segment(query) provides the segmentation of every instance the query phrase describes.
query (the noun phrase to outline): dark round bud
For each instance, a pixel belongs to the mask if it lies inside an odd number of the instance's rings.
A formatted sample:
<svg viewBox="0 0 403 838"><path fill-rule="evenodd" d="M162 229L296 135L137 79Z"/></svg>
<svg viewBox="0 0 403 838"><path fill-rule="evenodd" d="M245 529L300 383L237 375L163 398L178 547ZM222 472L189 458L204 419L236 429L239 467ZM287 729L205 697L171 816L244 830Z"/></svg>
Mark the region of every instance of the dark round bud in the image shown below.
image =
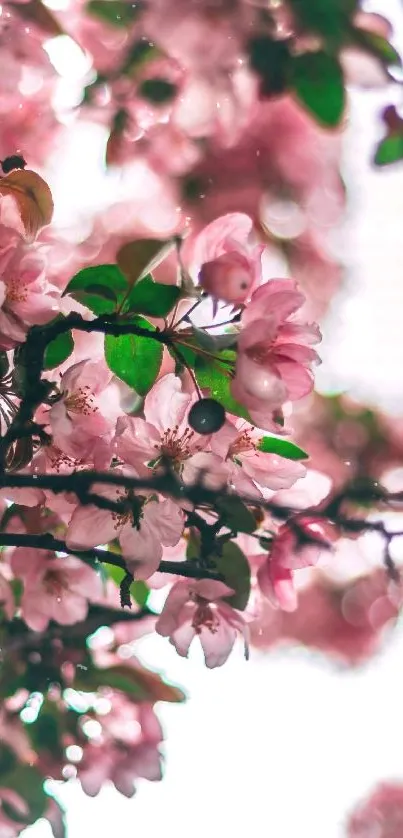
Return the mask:
<svg viewBox="0 0 403 838"><path fill-rule="evenodd" d="M225 410L223 406L214 399L208 398L202 398L191 407L188 418L189 424L193 430L201 434L210 434L220 430L225 421Z"/></svg>
<svg viewBox="0 0 403 838"><path fill-rule="evenodd" d="M27 164L23 156L18 154L9 156L2 161L0 161L3 172L7 174L13 170L18 169L24 169Z"/></svg>

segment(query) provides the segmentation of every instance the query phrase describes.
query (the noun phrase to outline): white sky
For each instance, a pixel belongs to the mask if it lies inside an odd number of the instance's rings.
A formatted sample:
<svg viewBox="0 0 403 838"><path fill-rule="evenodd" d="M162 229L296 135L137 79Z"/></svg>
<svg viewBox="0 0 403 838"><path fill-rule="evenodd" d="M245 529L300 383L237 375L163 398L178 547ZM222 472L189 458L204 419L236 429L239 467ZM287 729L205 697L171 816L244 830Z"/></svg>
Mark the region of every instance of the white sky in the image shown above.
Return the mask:
<svg viewBox="0 0 403 838"><path fill-rule="evenodd" d="M166 641L158 637L146 638L140 647L145 660L184 687L190 696L186 706L160 707L166 735L166 776L161 784L141 783L136 798L129 802L108 787L96 800L87 799L74 785L64 789L61 797L68 805L69 838L108 838L118 831L120 838L142 835L153 838L166 834L181 838L202 838L221 835L240 838L249 833L270 838L342 838L345 815L376 781L386 778L403 778L403 631L399 626L389 650L358 672L335 671L319 659L302 652L261 656L255 652L249 665L244 662L239 648L222 670L207 672L197 652L189 661L179 659ZM348 222L342 235L341 250L349 265L348 286L333 310L326 332L319 386L323 390L344 388L403 413L401 370L403 363L403 300L402 271L403 165L382 173L371 170L368 164L379 128L374 115L397 93L381 92L352 95L350 136L346 145L346 173L352 189ZM73 146L74 170L66 163L60 176L60 192L70 183L70 210L80 201L74 186L84 182L93 201L101 185L97 152L90 163L81 139ZM401 13L400 0L383 0L382 4L367 4L374 9ZM40 825L29 831L30 838L43 838L51 834L46 826Z"/></svg>

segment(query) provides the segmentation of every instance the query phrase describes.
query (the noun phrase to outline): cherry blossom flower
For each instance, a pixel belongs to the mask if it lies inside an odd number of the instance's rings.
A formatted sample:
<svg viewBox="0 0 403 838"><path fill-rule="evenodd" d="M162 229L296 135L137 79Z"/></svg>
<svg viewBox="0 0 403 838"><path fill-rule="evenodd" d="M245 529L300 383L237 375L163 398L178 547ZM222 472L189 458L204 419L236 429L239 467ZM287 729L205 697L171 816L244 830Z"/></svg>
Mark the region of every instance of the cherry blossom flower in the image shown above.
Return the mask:
<svg viewBox="0 0 403 838"><path fill-rule="evenodd" d="M290 317L304 304L304 296L297 290L296 283L291 280L276 279L268 282L255 291L242 316L242 328L238 341L238 353L235 378L232 385L233 395L247 407L252 418L258 426L270 430L276 427L273 417L285 402L298 400L312 391L313 383L311 365L320 359L310 345L319 342L320 334L317 325L300 324Z"/></svg>
<svg viewBox="0 0 403 838"><path fill-rule="evenodd" d="M92 461L97 469L109 465L111 457L110 446L115 427L116 419L120 412L114 388L109 387L112 381L112 374L103 360L93 362L82 361L70 367L63 375L60 382L61 398L54 403L49 411L49 419L55 444L68 456L78 460Z"/></svg>
<svg viewBox="0 0 403 838"><path fill-rule="evenodd" d="M24 588L20 606L23 619L33 631L44 631L51 619L63 625L68 625L84 620L88 610L88 599L99 596L102 587L100 577L89 567L77 558L72 557L58 558L53 552L28 548L16 548L11 557L11 567L15 576L23 580Z"/></svg>
<svg viewBox="0 0 403 838"><path fill-rule="evenodd" d="M207 668L214 668L225 663L234 645L237 633L241 633L244 637L246 658L248 654L248 631L243 615L221 599L234 592L225 583L205 579L198 581L180 581L174 584L169 593L162 612L156 624L156 631L163 636L168 637L179 655L186 657L191 643L195 636L199 637L204 654Z"/></svg>
<svg viewBox="0 0 403 838"><path fill-rule="evenodd" d="M59 311L57 296L57 289L46 280L46 259L40 253L28 248L2 228L0 232L0 307L0 348L6 350L12 348L25 339L27 328L31 326L44 324L53 318Z"/></svg>
<svg viewBox="0 0 403 838"><path fill-rule="evenodd" d="M218 218L210 224L192 241L186 243L184 250L184 258L198 266L200 286L215 299L236 305L244 303L260 283L262 279L261 257L264 247L259 245L251 246L248 241L253 225L252 221L248 216L241 213L233 213Z"/></svg>
<svg viewBox="0 0 403 838"><path fill-rule="evenodd" d="M350 817L347 828L347 838L400 838L403 833L403 784L396 782L384 782L378 786L367 800L360 804Z"/></svg>
<svg viewBox="0 0 403 838"><path fill-rule="evenodd" d="M180 378L170 373L158 380L147 396L144 403L144 418L122 416L117 422L115 442L116 454L127 464L135 468L138 473L145 474L151 466L156 469L163 459L167 459L173 468L180 473L184 481L194 480L199 471L210 471L214 473L219 466L219 459L206 452L210 437L201 435L189 427L187 417L190 409L196 400L196 396L183 392Z"/></svg>
<svg viewBox="0 0 403 838"><path fill-rule="evenodd" d="M294 571L317 564L322 552L330 549L334 535L327 522L321 519L302 515L294 519L296 525L294 529L286 524L281 526L272 544L267 558L261 565L257 573L257 581L262 592L271 602L287 611L294 611L297 606L297 594L294 588L293 579Z"/></svg>
<svg viewBox="0 0 403 838"><path fill-rule="evenodd" d="M262 438L261 433L248 423L243 420L232 417L232 421L228 418L221 430L214 434L211 441L212 451L220 456L225 462L228 473L228 481L231 487L241 494L255 495L259 496L263 494L262 487L274 491L289 488L299 479L305 476L306 472L305 466L298 462L292 461L272 453L266 453L258 449Z"/></svg>
<svg viewBox="0 0 403 838"><path fill-rule="evenodd" d="M98 740L85 747L83 760L78 767L78 778L86 794L96 796L106 780L111 779L118 791L128 797L132 797L135 791L134 783L140 777L152 781L161 780L161 757L159 746L163 738L160 724L151 705L145 701L137 704L128 701L124 695L116 693L111 711L102 718L102 732Z"/></svg>
<svg viewBox="0 0 403 838"><path fill-rule="evenodd" d="M136 495L129 495L111 486L98 486L94 483L93 492L115 501L128 501L131 508L121 513L99 508L90 504L76 507L67 529L66 542L69 548L88 548L109 543L118 537L129 572L133 572L137 579L146 579L157 570L162 556L162 545L173 546L178 542L182 534L184 525L184 517L180 508L170 499L159 501Z"/></svg>

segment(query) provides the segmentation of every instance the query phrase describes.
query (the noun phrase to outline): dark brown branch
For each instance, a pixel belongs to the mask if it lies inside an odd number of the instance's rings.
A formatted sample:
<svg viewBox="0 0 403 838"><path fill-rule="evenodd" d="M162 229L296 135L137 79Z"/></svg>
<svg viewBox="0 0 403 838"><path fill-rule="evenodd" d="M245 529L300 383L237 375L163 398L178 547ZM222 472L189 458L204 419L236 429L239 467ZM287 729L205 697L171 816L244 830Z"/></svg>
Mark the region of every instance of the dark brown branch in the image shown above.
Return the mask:
<svg viewBox="0 0 403 838"><path fill-rule="evenodd" d="M127 568L124 558L114 552L97 548L87 549L72 549L63 540L54 538L51 534L32 534L0 533L0 546L33 548L63 553L79 557L84 560L91 560L110 564L120 568L127 572ZM197 579L207 578L222 580L222 575L203 569L194 561L176 561L162 560L158 568L159 572Z"/></svg>

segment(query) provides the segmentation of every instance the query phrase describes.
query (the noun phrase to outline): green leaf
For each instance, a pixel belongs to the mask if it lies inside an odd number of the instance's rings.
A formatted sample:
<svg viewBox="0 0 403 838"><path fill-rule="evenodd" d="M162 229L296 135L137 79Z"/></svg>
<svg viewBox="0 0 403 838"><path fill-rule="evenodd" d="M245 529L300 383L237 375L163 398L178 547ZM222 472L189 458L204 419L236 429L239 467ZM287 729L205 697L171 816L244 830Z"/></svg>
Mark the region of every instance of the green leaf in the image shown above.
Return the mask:
<svg viewBox="0 0 403 838"><path fill-rule="evenodd" d="M175 97L177 90L177 86L174 84L163 78L153 78L151 79L147 79L140 84L138 92L140 96L141 96L154 104L164 104Z"/></svg>
<svg viewBox="0 0 403 838"><path fill-rule="evenodd" d="M151 276L149 275L135 283L128 297L124 308L129 312L136 312L154 317L164 317L168 315L179 298L181 293L179 288L173 285L167 285L154 282Z"/></svg>
<svg viewBox="0 0 403 838"><path fill-rule="evenodd" d="M223 372L224 367L219 367L208 361L199 357L196 359L195 370L196 378L201 389L209 391L210 396L218 401L226 410L235 415L250 421L250 417L246 408L234 399L230 391L231 383L231 378ZM235 352L228 350L220 353L220 357L224 360L235 360L236 356Z"/></svg>
<svg viewBox="0 0 403 838"><path fill-rule="evenodd" d="M377 166L385 166L403 160L403 133L399 134L392 134L381 141L378 146L375 154L374 161Z"/></svg>
<svg viewBox="0 0 403 838"><path fill-rule="evenodd" d="M222 334L211 334L205 330L192 325L192 333L197 345L211 353L215 354L221 350L232 346L237 342L238 336L238 332L226 332Z"/></svg>
<svg viewBox="0 0 403 838"><path fill-rule="evenodd" d="M121 271L127 279L130 287L138 280L143 278L147 274L151 272L162 261L173 246L173 241L168 242L156 239L141 239L127 243L120 248L117 254L117 263Z"/></svg>
<svg viewBox="0 0 403 838"><path fill-rule="evenodd" d="M289 0L292 11L301 27L309 32L317 33L323 36L328 44L339 46L348 38L351 22L358 8L359 0Z"/></svg>
<svg viewBox="0 0 403 838"><path fill-rule="evenodd" d="M295 460L308 459L309 455L302 449L290 441L272 436L264 436L260 441L258 447L259 450L265 453L273 453L290 460Z"/></svg>
<svg viewBox="0 0 403 838"><path fill-rule="evenodd" d="M60 714L56 705L49 701L45 701L35 722L26 726L26 730L29 734L35 750L42 749L49 751L55 757L58 753L62 754L61 734L60 725L61 721Z"/></svg>
<svg viewBox="0 0 403 838"><path fill-rule="evenodd" d="M109 335L105 335L105 359L108 366L114 374L122 380L137 393L141 396L145 396L155 382L161 365L163 349L161 343L153 339L129 334L116 337ZM154 327L142 317L137 317L133 319L133 324L149 329L150 332L155 331Z"/></svg>
<svg viewBox="0 0 403 838"><path fill-rule="evenodd" d="M129 51L121 71L122 75L128 75L132 77L135 77L138 71L144 67L147 63L160 57L162 57L163 52L152 42L142 38L134 42Z"/></svg>
<svg viewBox="0 0 403 838"><path fill-rule="evenodd" d="M186 552L186 558L189 562L199 558L200 554L200 535L196 531L191 529L188 538Z"/></svg>
<svg viewBox="0 0 403 838"><path fill-rule="evenodd" d="M256 522L255 518L244 503L235 495L230 497L220 498L216 501L216 506L220 514L224 520L224 525L235 532L253 533L256 529Z"/></svg>
<svg viewBox="0 0 403 838"><path fill-rule="evenodd" d="M123 298L128 289L128 284L125 277L117 265L109 264L84 268L71 279L62 295L69 294L76 300L84 305L97 315L115 313L118 304Z"/></svg>
<svg viewBox="0 0 403 838"><path fill-rule="evenodd" d="M401 66L402 62L399 54L389 41L378 33L372 31L354 27L352 31L353 37L355 43L379 59L384 65Z"/></svg>
<svg viewBox="0 0 403 838"><path fill-rule="evenodd" d="M29 812L23 819L19 814L16 810L9 815L13 815L15 811L14 819L25 824L31 824L43 815L48 803L48 798L43 787L43 778L36 768L26 765L18 764L13 770L6 774L0 776L1 786L12 789L20 795L27 804Z"/></svg>
<svg viewBox="0 0 403 838"><path fill-rule="evenodd" d="M44 369L52 369L58 366L66 360L72 353L74 349L74 342L71 331L59 334L56 338L47 345L44 356Z"/></svg>
<svg viewBox="0 0 403 838"><path fill-rule="evenodd" d="M132 24L143 10L143 3L139 2L133 3L125 2L125 0L91 0L87 5L87 11L104 21L114 26L124 28Z"/></svg>
<svg viewBox="0 0 403 838"><path fill-rule="evenodd" d="M251 574L249 562L244 554L238 546L234 542L230 541L224 544L221 556L217 558L217 570L223 576L225 583L236 592L225 599L231 606L240 610L245 610L249 598L251 582L250 579Z"/></svg>
<svg viewBox="0 0 403 838"><path fill-rule="evenodd" d="M149 671L138 664L131 666L122 664L108 668L100 669L76 670L76 676L73 689L92 692L103 686L122 691L136 702L146 700L175 702L182 701L184 697L182 691L165 683L161 677L155 673Z"/></svg>
<svg viewBox="0 0 403 838"><path fill-rule="evenodd" d="M343 73L341 66L337 58L323 51L304 53L293 58L292 67L293 72L292 87L299 101L311 114L318 122L327 127L336 127L341 121L345 106L345 93Z"/></svg>
<svg viewBox="0 0 403 838"><path fill-rule="evenodd" d="M130 593L134 601L141 607L145 607L149 594L149 589L145 582L138 580L140 581L133 581L130 587ZM108 563L103 563L103 568L107 571L107 576L113 580L117 586L119 588L122 581L126 574L125 570Z"/></svg>

